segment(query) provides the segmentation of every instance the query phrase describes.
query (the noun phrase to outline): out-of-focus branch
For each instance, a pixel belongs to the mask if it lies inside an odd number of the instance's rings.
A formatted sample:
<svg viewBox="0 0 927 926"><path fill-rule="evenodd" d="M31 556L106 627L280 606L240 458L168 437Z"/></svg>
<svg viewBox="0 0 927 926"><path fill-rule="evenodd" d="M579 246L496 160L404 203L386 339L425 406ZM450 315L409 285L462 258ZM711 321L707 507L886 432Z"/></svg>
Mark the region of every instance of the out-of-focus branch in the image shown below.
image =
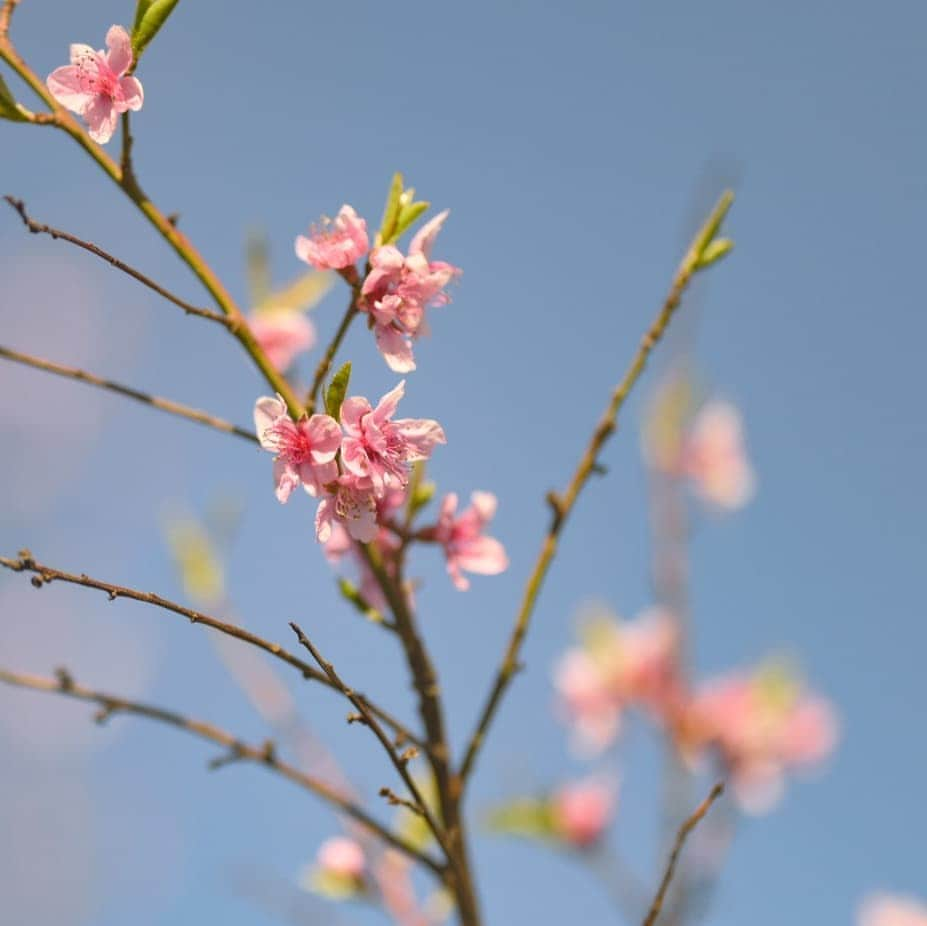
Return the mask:
<svg viewBox="0 0 927 926"><path fill-rule="evenodd" d="M542 585L554 558L562 529L589 477L597 468L599 455L607 440L617 428L619 412L644 370L650 355L663 336L693 276L708 258L707 251L733 201L733 194L728 191L723 194L710 216L696 236L678 268L667 296L655 320L644 336L623 378L615 388L608 406L600 419L565 491L561 494L550 492L547 497L552 513L550 525L523 594L503 660L469 742L460 770L461 783L466 783L501 700L519 667L519 656Z"/></svg>
<svg viewBox="0 0 927 926"><path fill-rule="evenodd" d="M147 276L91 242L77 237L65 231L34 220L28 215L24 201L7 194L3 199L17 212L29 232L33 234L46 234L56 240L63 240L87 251L104 260L112 266L128 275L167 300L182 309L185 313L213 321L229 329L236 323L224 315L195 306L178 297Z"/></svg>
<svg viewBox="0 0 927 926"><path fill-rule="evenodd" d="M374 833L399 851L424 864L443 879L443 868L439 863L388 829L321 779L316 778L279 759L271 740L260 746L248 744L221 728L163 708L129 700L79 685L65 669L58 670L56 679L17 673L0 668L0 682L19 687L53 693L99 705L100 709L94 718L101 724L118 712L140 716L166 724L223 747L228 752L210 762L210 767L215 769L239 761L248 761L265 767L311 792Z"/></svg>
<svg viewBox="0 0 927 926"><path fill-rule="evenodd" d="M116 393L173 415L181 417L226 433L233 434L255 443L259 440L253 432L202 411L134 388L96 375L81 369L60 364L0 345L0 358L9 360L66 378L71 379Z"/></svg>
<svg viewBox="0 0 927 926"><path fill-rule="evenodd" d="M647 914L643 922L643 926L654 926L661 911L667 892L672 881L681 851L689 835L705 816L715 801L722 795L724 788L723 783L718 783L712 789L708 796L684 822L678 832L670 854L664 874Z"/></svg>
<svg viewBox="0 0 927 926"><path fill-rule="evenodd" d="M357 696L354 691L343 682L331 663L325 660L312 642L294 621L290 625L302 646L307 649L330 681L358 711L364 724L369 727L383 747L390 760L409 792L417 811L425 820L449 861L451 854L442 827L438 824L407 766L408 759L399 754L388 736L368 708L363 699Z"/></svg>
<svg viewBox="0 0 927 926"><path fill-rule="evenodd" d="M156 595L96 579L83 574L71 574L37 562L29 551L23 549L15 559L0 556L0 566L13 571L32 574L32 583L37 589L55 580L105 592L111 601L122 597L150 605L186 618L192 623L203 625L260 649L297 670L305 678L319 682L334 690L339 690L325 674L276 643L264 639L238 625L229 623ZM356 693L368 710L393 730L397 737L423 748L421 740L402 723L385 710L373 704L362 694Z"/></svg>

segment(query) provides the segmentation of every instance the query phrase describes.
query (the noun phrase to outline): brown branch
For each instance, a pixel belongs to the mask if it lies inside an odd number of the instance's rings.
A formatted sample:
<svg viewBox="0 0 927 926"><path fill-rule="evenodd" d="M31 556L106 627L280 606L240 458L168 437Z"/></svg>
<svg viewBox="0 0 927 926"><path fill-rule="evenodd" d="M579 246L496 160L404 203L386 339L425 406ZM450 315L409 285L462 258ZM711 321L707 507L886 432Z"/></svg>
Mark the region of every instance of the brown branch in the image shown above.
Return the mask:
<svg viewBox="0 0 927 926"><path fill-rule="evenodd" d="M17 212L29 232L33 234L46 234L56 240L63 240L87 251L102 259L115 268L125 273L167 300L182 309L185 313L210 320L230 329L235 323L231 319L219 313L197 307L178 297L147 276L91 242L82 239L62 230L34 220L27 213L24 201L6 194L3 199Z"/></svg>
<svg viewBox="0 0 927 926"><path fill-rule="evenodd" d="M211 769L216 769L236 761L248 761L265 767L309 791L335 807L411 858L424 864L443 880L444 870L440 864L374 819L365 811L322 780L309 775L278 758L271 741L258 746L251 745L218 727L163 708L133 701L78 685L66 670L58 670L56 679L11 672L0 668L0 682L15 686L53 693L99 705L100 709L94 717L101 724L114 714L123 713L144 717L175 727L226 749L228 753L208 763Z"/></svg>
<svg viewBox="0 0 927 926"><path fill-rule="evenodd" d="M8 33L13 12L21 0L5 0L0 11L0 38L5 37Z"/></svg>
<svg viewBox="0 0 927 926"><path fill-rule="evenodd" d="M555 555L560 534L582 490L599 465L598 457L606 441L617 428L619 412L645 368L651 352L663 336L693 276L699 269L705 248L710 244L733 200L733 194L727 192L722 196L711 215L697 235L678 268L669 292L658 315L644 336L623 378L615 388L608 406L599 421L564 493L549 493L547 499L551 512L551 522L526 585L503 660L469 742L460 771L462 783L466 783L502 698L519 666L519 656L542 585Z"/></svg>
<svg viewBox="0 0 927 926"><path fill-rule="evenodd" d="M235 624L229 623L156 595L96 579L83 574L71 574L36 562L29 550L22 550L16 560L0 556L0 566L14 571L33 574L32 583L37 589L55 580L105 592L111 601L122 597L150 605L186 618L192 623L205 626L258 648L297 670L304 678L319 682L329 688L339 690L326 675L278 644L266 640ZM421 746L421 740L404 725L385 710L373 704L363 695L357 694L369 711L395 731L398 738Z"/></svg>
<svg viewBox="0 0 927 926"><path fill-rule="evenodd" d="M226 433L230 433L255 443L259 440L253 432L202 411L134 388L96 375L89 372L0 346L0 358L6 359L66 378L72 379L116 393L173 415L181 417Z"/></svg>
<svg viewBox="0 0 927 926"><path fill-rule="evenodd" d="M719 782L712 789L708 796L684 822L677 833L667 864L663 877L647 914L643 922L643 926L654 926L660 913L677 865L681 851L689 835L705 816L713 804L723 794L724 784Z"/></svg>
<svg viewBox="0 0 927 926"><path fill-rule="evenodd" d="M351 298L341 322L318 365L305 401L307 413L311 415L318 402L318 397L324 381L330 370L338 350L353 320L359 313L358 302L360 298L360 284L356 278L356 272L353 267L349 270L354 274L354 279L350 279L350 273L346 278L351 287Z"/></svg>
<svg viewBox="0 0 927 926"><path fill-rule="evenodd" d="M389 737L369 710L363 699L344 683L330 662L326 661L312 642L295 622L290 622L290 626L302 646L307 649L335 688L343 694L361 715L364 724L369 727L383 747L390 760L409 792L418 811L425 820L449 861L451 856L444 832L435 819L414 779L407 768L407 760L399 755Z"/></svg>

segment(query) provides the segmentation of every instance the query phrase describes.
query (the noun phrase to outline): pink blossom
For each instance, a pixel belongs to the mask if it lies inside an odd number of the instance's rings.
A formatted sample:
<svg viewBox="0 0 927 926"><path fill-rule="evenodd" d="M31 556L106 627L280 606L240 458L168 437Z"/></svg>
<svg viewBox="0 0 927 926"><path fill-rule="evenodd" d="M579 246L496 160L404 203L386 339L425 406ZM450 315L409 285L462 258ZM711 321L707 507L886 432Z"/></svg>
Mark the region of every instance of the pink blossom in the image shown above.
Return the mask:
<svg viewBox="0 0 927 926"><path fill-rule="evenodd" d="M45 81L52 96L65 108L80 115L87 122L90 138L101 144L108 142L114 133L119 115L131 110L139 111L143 104L143 88L138 79L132 76L125 76L133 61L130 37L122 26L114 25L108 31L106 37L107 52L93 50L90 46L73 43L70 47L70 65L56 68Z"/></svg>
<svg viewBox="0 0 927 926"><path fill-rule="evenodd" d="M745 451L741 417L734 405L721 401L712 401L703 406L695 419L682 449L681 469L694 483L696 491L706 501L723 509L737 509L749 501L755 491L755 477Z"/></svg>
<svg viewBox="0 0 927 926"><path fill-rule="evenodd" d="M297 257L320 270L342 270L353 265L368 252L369 245L365 220L359 217L350 205L344 204L334 220L327 218L322 219L321 227L313 226L308 237L300 235L296 238L295 247Z"/></svg>
<svg viewBox="0 0 927 926"><path fill-rule="evenodd" d="M377 537L379 529L377 521L377 501L369 480L361 479L351 474L342 474L331 486L333 492L324 496L319 505L316 516L316 535L320 543L327 544L337 523L345 528L352 539L364 543L369 543Z"/></svg>
<svg viewBox="0 0 927 926"><path fill-rule="evenodd" d="M598 842L604 834L612 818L616 802L614 785L600 780L590 779L565 785L556 792L552 800L552 812L554 825L558 835L566 842L578 848L587 848Z"/></svg>
<svg viewBox="0 0 927 926"><path fill-rule="evenodd" d="M859 918L859 926L927 926L927 905L911 897L898 896L882 893L868 897L861 906Z"/></svg>
<svg viewBox="0 0 927 926"><path fill-rule="evenodd" d="M404 487L408 481L409 464L429 458L435 446L447 442L443 430L436 421L429 419L392 419L404 391L404 380L383 397L374 409L364 397L354 397L344 400L341 409L341 420L345 433L342 449L342 462L347 471L360 479L368 480L376 497L382 497L389 488Z"/></svg>
<svg viewBox="0 0 927 926"><path fill-rule="evenodd" d="M365 852L358 842L347 837L334 837L325 841L319 848L316 859L318 867L322 870L338 877L359 880L363 877L365 866Z"/></svg>
<svg viewBox="0 0 927 926"><path fill-rule="evenodd" d="M373 249L370 258L370 271L363 284L360 308L369 313L378 348L391 369L397 372L408 372L416 368L411 345L412 340L427 332L425 308L446 304L450 300L444 289L461 271L446 262L430 260L431 250L436 237L449 213L445 210L423 226L412 239L407 257L403 255L395 245L387 245Z"/></svg>
<svg viewBox="0 0 927 926"><path fill-rule="evenodd" d="M299 354L312 348L316 340L315 328L312 322L304 313L287 309L252 312L248 319L248 325L259 345L275 368L283 372L289 369Z"/></svg>
<svg viewBox="0 0 927 926"><path fill-rule="evenodd" d="M837 740L837 723L832 706L820 697L803 691L798 682L780 669L767 667L753 674L734 674L709 681L698 690L684 710L682 721L683 747L692 753L709 748L715 748L730 771L735 796L744 809L752 813L761 813L770 809L780 798L784 789L784 775L790 769L818 765L832 752Z"/></svg>
<svg viewBox="0 0 927 926"><path fill-rule="evenodd" d="M585 625L583 646L567 650L555 671L555 682L563 707L575 734L577 750L584 753L595 753L607 747L619 732L621 715L626 707L633 705L645 708L657 719L668 721L681 697L676 658L678 631L675 617L664 609L654 608L644 612L634 621L621 621L611 616L601 616Z"/></svg>
<svg viewBox="0 0 927 926"><path fill-rule="evenodd" d="M277 497L280 502L286 502L294 488L301 484L312 495L320 495L325 485L337 479L338 471L335 459L341 440L341 431L336 421L329 416L318 414L302 418L296 423L290 418L284 401L279 395L274 398L265 396L257 400L254 411L256 432L262 447L275 454L273 471Z"/></svg>
<svg viewBox="0 0 927 926"><path fill-rule="evenodd" d="M469 589L469 580L463 575L463 571L485 575L496 575L508 568L508 559L503 545L496 539L485 535L485 530L494 516L497 506L497 498L493 493L477 491L472 493L470 506L457 517L458 495L451 492L443 498L437 525L429 532L432 538L443 546L447 562L447 570L455 586L461 591Z"/></svg>

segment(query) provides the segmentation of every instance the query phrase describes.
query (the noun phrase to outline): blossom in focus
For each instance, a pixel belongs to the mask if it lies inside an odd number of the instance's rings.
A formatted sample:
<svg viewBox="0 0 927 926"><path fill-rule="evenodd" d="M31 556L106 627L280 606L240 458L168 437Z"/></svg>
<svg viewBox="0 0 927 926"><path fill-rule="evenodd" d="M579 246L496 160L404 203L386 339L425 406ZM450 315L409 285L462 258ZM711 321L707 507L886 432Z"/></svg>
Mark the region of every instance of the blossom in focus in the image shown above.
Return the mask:
<svg viewBox="0 0 927 926"><path fill-rule="evenodd" d="M394 245L385 245L374 249L370 256L370 271L363 283L360 308L369 314L378 349L392 370L403 373L416 369L411 344L412 340L427 332L425 309L445 304L450 300L444 288L460 273L459 269L446 262L431 260L431 251L436 237L449 213L445 210L423 226L412 239L406 256Z"/></svg>
<svg viewBox="0 0 927 926"><path fill-rule="evenodd" d="M500 542L484 533L495 514L497 506L496 496L490 492L472 492L470 506L457 516L458 496L451 492L443 499L437 525L430 533L436 541L443 546L447 563L447 569L455 586L460 590L467 590L470 584L463 571L485 575L497 575L507 568L508 560L504 547Z"/></svg>
<svg viewBox="0 0 927 926"><path fill-rule="evenodd" d="M312 348L316 341L315 328L312 322L303 312L286 309L252 312L248 318L248 325L259 345L275 368L282 372L288 370L299 354Z"/></svg>
<svg viewBox="0 0 927 926"><path fill-rule="evenodd" d="M584 624L581 645L567 650L555 669L554 680L562 708L575 734L575 746L578 752L596 754L608 746L619 732L621 716L626 707L633 705L645 708L661 720L674 709L681 697L676 668L677 625L673 616L663 609L654 608L644 612L633 621L622 621L611 615L599 615Z"/></svg>
<svg viewBox="0 0 927 926"><path fill-rule="evenodd" d="M93 140L101 144L108 142L114 133L120 114L141 109L143 104L143 89L139 80L133 76L125 76L133 63L133 57L130 38L123 26L113 25L106 34L107 51L97 51L86 45L73 43L70 47L70 65L57 68L46 78L46 84L53 97L65 108L80 115L88 125L88 133Z"/></svg>
<svg viewBox="0 0 927 926"><path fill-rule="evenodd" d="M350 205L344 204L335 219L323 218L320 226L313 226L308 237L300 235L296 238L295 249L297 257L320 270L342 270L353 265L368 252L369 244L365 220L359 216Z"/></svg>
<svg viewBox="0 0 927 926"><path fill-rule="evenodd" d="M914 898L881 893L868 897L862 904L859 916L859 926L927 926L927 905Z"/></svg>
<svg viewBox="0 0 927 926"><path fill-rule="evenodd" d="M564 785L552 796L551 813L555 834L564 841L577 848L587 848L598 842L606 831L614 813L616 803L614 785L594 778Z"/></svg>
<svg viewBox="0 0 927 926"><path fill-rule="evenodd" d="M305 880L307 887L325 896L335 899L347 899L365 890L366 861L364 851L360 844L353 839L344 836L330 838L321 845L317 853L315 861L307 873Z"/></svg>
<svg viewBox="0 0 927 926"><path fill-rule="evenodd" d="M364 397L346 398L341 407L341 422L345 432L342 448L342 461L346 471L359 479L369 481L375 495L381 498L389 488L403 487L408 483L409 465L414 462L428 459L436 445L447 443L442 427L432 419L392 419L404 391L404 380L383 397L374 409Z"/></svg>
<svg viewBox="0 0 927 926"><path fill-rule="evenodd" d="M734 406L724 401L716 400L705 404L696 416L684 441L680 463L682 472L692 480L696 491L704 500L722 509L738 509L749 501L755 491L755 476L745 451L741 416Z"/></svg>
<svg viewBox="0 0 927 926"><path fill-rule="evenodd" d="M706 749L716 749L730 772L734 795L742 807L750 813L764 813L773 807L783 793L785 773L794 768L812 767L822 762L834 749L839 734L834 709L825 699L805 691L795 678L780 666L765 666L752 673L737 673L711 680L698 689L684 709L681 726L683 747L691 756Z"/></svg>
<svg viewBox="0 0 927 926"><path fill-rule="evenodd" d="M316 535L319 542L327 546L337 525L342 526L347 532L351 539L364 543L370 543L377 537L379 530L377 519L377 501L370 482L350 474L343 474L328 487L333 490L325 494L320 502L316 516Z"/></svg>
<svg viewBox="0 0 927 926"><path fill-rule="evenodd" d="M341 443L341 430L336 421L328 415L316 414L309 417L303 416L297 423L291 419L284 401L279 395L275 397L263 397L257 400L254 411L256 433L263 448L275 454L273 473L277 498L282 503L287 501L293 489L302 484L310 495L320 495L324 486L339 477L335 458Z"/></svg>

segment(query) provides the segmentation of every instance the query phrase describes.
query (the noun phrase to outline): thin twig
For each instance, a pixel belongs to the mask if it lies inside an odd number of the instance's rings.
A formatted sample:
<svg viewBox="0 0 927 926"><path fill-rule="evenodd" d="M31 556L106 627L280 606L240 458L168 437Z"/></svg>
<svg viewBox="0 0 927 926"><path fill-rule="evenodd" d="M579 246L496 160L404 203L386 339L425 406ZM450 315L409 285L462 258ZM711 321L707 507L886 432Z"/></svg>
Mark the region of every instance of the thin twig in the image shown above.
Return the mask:
<svg viewBox="0 0 927 926"><path fill-rule="evenodd" d="M339 690L359 712L365 725L369 727L384 748L391 762L408 790L421 815L425 820L449 861L452 857L444 832L435 819L417 784L407 768L407 761L399 755L389 737L369 710L365 702L348 686L342 680L331 663L325 660L312 642L295 622L290 622L290 626L296 635L299 642L309 652L335 688Z"/></svg>
<svg viewBox="0 0 927 926"><path fill-rule="evenodd" d="M688 837L692 831L706 815L712 805L723 793L724 785L719 782L712 789L708 796L684 822L677 833L667 864L663 877L647 914L643 922L643 926L654 926L660 912L675 871L681 851Z"/></svg>
<svg viewBox="0 0 927 926"><path fill-rule="evenodd" d="M325 378L330 370L338 350L354 318L359 314L358 303L360 296L360 284L356 282L352 284L350 301L332 340L329 344L316 369L311 386L307 394L305 402L308 414L312 414L317 404L319 395Z"/></svg>
<svg viewBox="0 0 927 926"><path fill-rule="evenodd" d="M29 232L33 234L46 234L56 240L63 240L91 253L128 275L178 307L188 314L207 319L229 328L233 325L232 320L222 314L195 306L178 297L147 276L91 242L77 237L62 230L34 220L28 215L24 201L8 194L2 197L19 215Z"/></svg>
<svg viewBox="0 0 927 926"><path fill-rule="evenodd" d="M257 444L258 439L253 432L194 408L160 397L149 394L129 386L103 378L86 371L20 352L4 346L0 346L0 358L6 359L66 378L72 379L116 393L160 410L212 428L222 432L236 435Z"/></svg>
<svg viewBox="0 0 927 926"><path fill-rule="evenodd" d="M669 292L655 320L644 336L624 376L614 390L609 404L599 421L564 493L548 493L547 500L551 510L550 525L526 585L502 662L469 742L460 771L460 776L464 785L472 772L475 761L503 696L519 667L519 656L542 585L555 555L560 533L582 490L598 464L598 456L607 440L616 429L620 410L644 370L651 353L664 334L693 276L697 272L702 254L730 207L734 195L724 194L703 227L697 235L678 268Z"/></svg>
<svg viewBox="0 0 927 926"><path fill-rule="evenodd" d="M5 37L8 33L12 15L21 0L5 0L0 11L0 38Z"/></svg>
<svg viewBox="0 0 927 926"><path fill-rule="evenodd" d="M256 647L296 669L304 678L319 682L334 690L339 690L325 674L276 643L266 640L235 624L228 623L154 594L107 582L81 574L71 574L37 562L29 551L23 549L16 560L0 556L0 566L18 572L33 574L32 583L37 589L55 580L105 592L111 601L121 597L151 605L186 618L192 623L202 625ZM357 694L369 711L394 730L397 736L421 747L421 739L415 735L402 723L385 710L373 704L363 695Z"/></svg>
<svg viewBox="0 0 927 926"><path fill-rule="evenodd" d="M0 682L20 687L63 695L67 697L98 704L100 709L96 716L97 722L104 722L117 712L141 716L181 729L201 739L215 743L228 751L210 762L210 768L216 769L237 761L249 761L267 768L320 797L414 860L422 862L441 878L445 876L442 865L388 829L324 781L309 775L278 758L271 741L258 746L251 745L218 727L163 708L133 701L78 685L66 670L59 670L55 679L12 672L0 668Z"/></svg>

